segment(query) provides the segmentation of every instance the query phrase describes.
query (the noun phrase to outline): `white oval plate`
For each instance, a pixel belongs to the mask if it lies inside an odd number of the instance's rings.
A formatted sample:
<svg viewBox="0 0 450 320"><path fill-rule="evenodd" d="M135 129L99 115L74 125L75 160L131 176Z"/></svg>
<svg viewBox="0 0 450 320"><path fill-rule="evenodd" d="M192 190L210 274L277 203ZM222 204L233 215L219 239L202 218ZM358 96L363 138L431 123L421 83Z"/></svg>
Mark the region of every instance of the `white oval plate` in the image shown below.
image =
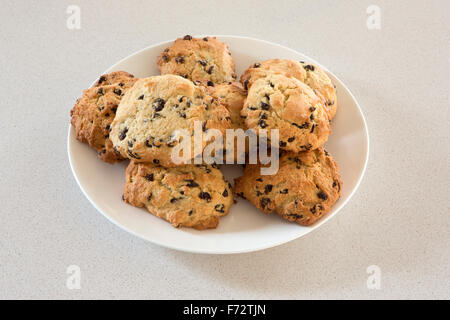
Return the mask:
<svg viewBox="0 0 450 320"><path fill-rule="evenodd" d="M332 123L332 134L326 144L326 148L338 163L343 182L343 188L341 197L334 206L333 210L312 226L306 227L285 221L276 214L264 215L244 199L239 199L226 217L221 218L217 229L199 231L187 228L176 229L167 222L152 215L145 210L125 204L122 199L126 163L111 165L98 160L96 152L87 145L76 140L73 128L69 126L68 143L69 159L74 176L82 191L95 208L111 221L128 232L159 245L178 250L197 253L222 254L249 252L276 246L300 237L319 227L337 213L349 200L357 188L363 176L368 159L369 149L368 131L363 114L355 98L343 83L335 76L327 71L337 89L338 103L338 112ZM321 66L317 62L304 55L293 50L274 43L245 37L229 36L217 36L218 39L228 44L235 62L238 76L254 62L275 58L282 58L306 61ZM122 70L132 73L137 77L146 77L159 74L156 62L157 56L174 41L173 40L151 46L131 55L112 66L105 73ZM239 166L227 166L222 170L230 183L243 172Z"/></svg>

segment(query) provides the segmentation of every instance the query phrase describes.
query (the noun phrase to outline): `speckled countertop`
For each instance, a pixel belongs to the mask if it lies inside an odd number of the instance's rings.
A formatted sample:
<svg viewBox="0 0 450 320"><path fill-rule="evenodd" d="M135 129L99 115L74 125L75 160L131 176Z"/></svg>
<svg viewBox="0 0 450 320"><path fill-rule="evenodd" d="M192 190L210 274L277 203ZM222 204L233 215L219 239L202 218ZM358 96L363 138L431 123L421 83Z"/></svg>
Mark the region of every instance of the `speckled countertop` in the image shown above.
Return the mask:
<svg viewBox="0 0 450 320"><path fill-rule="evenodd" d="M297 298L450 298L449 101L449 79L450 26L447 13L450 9L449 1L253 1L225 1L216 6L209 1L128 1L122 6L106 1L39 1L39 5L23 1L2 1L0 43L1 96L0 109L0 138L3 154L0 158L0 298ZM333 219L307 236L278 247L254 253L223 256L195 255L162 248L134 237L110 223L91 206L78 187L70 171L66 149L66 139L70 109L83 88L108 67L125 56L148 45L177 37L187 33L244 35L276 42L307 54L332 70L352 91L360 103L369 126L371 153L367 172L359 189L348 205ZM66 27L68 6L74 4L81 9L81 30L71 30ZM66 267L76 264L81 269L81 289L68 290ZM367 268L373 265L380 271L381 286L378 290L367 287ZM381 29L368 30L367 20L373 13L373 3L380 9Z"/></svg>

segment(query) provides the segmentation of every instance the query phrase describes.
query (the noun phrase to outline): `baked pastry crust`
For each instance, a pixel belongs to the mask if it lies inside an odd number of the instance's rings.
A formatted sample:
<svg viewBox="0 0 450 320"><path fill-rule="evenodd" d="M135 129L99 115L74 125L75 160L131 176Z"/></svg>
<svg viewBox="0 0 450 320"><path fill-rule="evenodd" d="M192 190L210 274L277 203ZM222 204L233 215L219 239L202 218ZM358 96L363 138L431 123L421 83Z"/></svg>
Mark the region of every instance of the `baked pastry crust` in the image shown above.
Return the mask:
<svg viewBox="0 0 450 320"><path fill-rule="evenodd" d="M231 185L225 181L220 170L212 166L202 165L189 165L172 168L168 168L148 163L138 163L131 161L126 170L126 182L124 190L124 201L136 207L144 207L152 214L169 222L175 227L189 227L201 230L217 227L220 217L227 215L233 202Z"/></svg>
<svg viewBox="0 0 450 320"><path fill-rule="evenodd" d="M321 148L316 150L297 153L284 153L280 158L278 173L271 175L261 175L260 165L247 165L244 171L244 175L235 180L235 194L248 200L265 214L275 212L287 220L304 225L311 225L331 210L332 205L337 201L340 196L342 188L342 183L337 164L326 151Z"/></svg>
<svg viewBox="0 0 450 320"><path fill-rule="evenodd" d="M296 79L306 84L313 89L316 95L322 100L325 105L325 109L330 120L334 118L337 110L337 99L335 87L326 73L319 67L315 65L305 63L304 61L297 61L285 59L270 59L251 65L241 76L241 82L245 87L250 88L255 81L268 75L273 74L277 74Z"/></svg>
<svg viewBox="0 0 450 320"><path fill-rule="evenodd" d="M120 103L116 116L111 126L111 139L116 150L124 157L132 159L138 162L150 162L168 167L186 164L184 163L176 163L172 158L172 149L182 141L176 134L181 129L188 131L191 138L191 159L198 155L194 154L194 121L200 121L203 132L211 128L219 130L224 135L227 128L231 128L231 119L227 108L217 99L208 95L202 86L197 86L190 81L179 76L170 74L140 79L127 93ZM208 143L206 139L202 139L202 152Z"/></svg>
<svg viewBox="0 0 450 320"><path fill-rule="evenodd" d="M244 118L247 127L255 130L258 134L261 128L268 131L268 137L271 137L270 129L278 129L280 149L296 152L315 149L320 147L326 142L331 131L329 120L323 104L318 96L316 96L311 88L298 80L294 78L290 78L280 75L270 75L255 81L249 89L248 95L241 113Z"/></svg>
<svg viewBox="0 0 450 320"><path fill-rule="evenodd" d="M211 81L214 83L227 83L236 79L234 63L228 45L218 40L214 37L194 38L190 36L186 36L183 38L179 38L158 57L157 62L159 68L162 74L174 74L182 76L193 81Z"/></svg>
<svg viewBox="0 0 450 320"><path fill-rule="evenodd" d="M84 90L82 97L78 99L71 111L71 123L74 128L76 137L79 141L87 143L98 152L98 156L102 160L109 163L113 163L125 159L114 151L112 142L109 138L111 125L122 97L133 85L138 80L132 75L125 72L116 72L101 76L94 86L94 87Z"/></svg>

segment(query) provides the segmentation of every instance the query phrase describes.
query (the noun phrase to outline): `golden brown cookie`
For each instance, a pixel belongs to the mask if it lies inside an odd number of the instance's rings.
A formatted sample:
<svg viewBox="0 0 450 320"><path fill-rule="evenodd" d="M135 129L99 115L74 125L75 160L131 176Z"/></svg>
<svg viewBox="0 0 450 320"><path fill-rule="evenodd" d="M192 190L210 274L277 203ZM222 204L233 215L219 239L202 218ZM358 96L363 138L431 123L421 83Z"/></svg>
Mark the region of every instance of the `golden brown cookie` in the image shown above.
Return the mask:
<svg viewBox="0 0 450 320"><path fill-rule="evenodd" d="M182 76L193 81L211 81L214 83L221 83L233 81L236 78L234 64L231 54L227 45L221 42L214 37L196 38L187 35L183 38L179 38L158 57L157 63L162 74L174 74Z"/></svg>
<svg viewBox="0 0 450 320"><path fill-rule="evenodd" d="M145 207L152 214L168 221L175 227L189 227L201 230L211 228L216 228L220 217L227 215L230 207L233 203L233 197L230 184L225 181L220 170L211 166L201 165L191 165L169 168L147 163L138 163L131 161L126 170L126 182L124 192L124 201L136 207Z"/></svg>
<svg viewBox="0 0 450 320"><path fill-rule="evenodd" d="M253 64L241 75L241 81L248 89L257 80L265 77L270 74L278 74L297 79L311 87L314 91L323 101L330 120L335 116L337 109L337 100L335 87L326 73L319 67L315 65L305 63L304 61L297 61L285 59L272 59Z"/></svg>
<svg viewBox="0 0 450 320"><path fill-rule="evenodd" d="M127 72L123 71L116 71L108 74L105 74L99 77L99 78L95 83L93 87L97 87L101 86L119 84L127 81L131 78L135 77L131 74Z"/></svg>
<svg viewBox="0 0 450 320"><path fill-rule="evenodd" d="M273 175L260 175L260 165L247 165L243 176L235 180L235 194L248 200L264 213L276 212L285 219L304 225L311 225L328 212L340 196L342 184L337 165L327 152L321 148L316 150L297 153L286 153L280 156L279 171Z"/></svg>
<svg viewBox="0 0 450 320"><path fill-rule="evenodd" d="M116 78L119 82L107 85L100 85L100 84L84 91L82 97L78 99L75 105L71 111L71 122L74 128L77 139L82 142L86 142L97 151L100 159L111 164L124 158L114 151L112 143L109 138L111 124L114 118L121 99L126 92L138 80L128 73L123 73L120 77ZM104 75L108 80L102 81L102 83L111 83L113 76L108 75Z"/></svg>
<svg viewBox="0 0 450 320"><path fill-rule="evenodd" d="M280 75L269 75L255 81L250 88L243 108L241 114L245 119L246 126L258 132L262 129L268 130L268 137L271 138L270 129L278 129L279 135L279 144L281 149L296 152L315 149L320 147L326 142L331 131L328 117L323 104L319 97L316 96L311 88L298 80L294 78L290 78Z"/></svg>
<svg viewBox="0 0 450 320"><path fill-rule="evenodd" d="M191 156L189 160L196 156L194 148L194 130L195 120L200 125L203 131L214 128L225 134L226 129L231 127L230 115L226 107L217 99L208 95L202 86L196 86L193 82L176 75L163 75L140 79L127 93L120 103L115 119L111 126L112 130L110 136L114 146L121 155L139 162L151 162L168 167L180 165L172 160L172 149L182 142L182 138L178 133L182 130L187 131L190 136ZM208 143L203 139L201 147L202 152Z"/></svg>

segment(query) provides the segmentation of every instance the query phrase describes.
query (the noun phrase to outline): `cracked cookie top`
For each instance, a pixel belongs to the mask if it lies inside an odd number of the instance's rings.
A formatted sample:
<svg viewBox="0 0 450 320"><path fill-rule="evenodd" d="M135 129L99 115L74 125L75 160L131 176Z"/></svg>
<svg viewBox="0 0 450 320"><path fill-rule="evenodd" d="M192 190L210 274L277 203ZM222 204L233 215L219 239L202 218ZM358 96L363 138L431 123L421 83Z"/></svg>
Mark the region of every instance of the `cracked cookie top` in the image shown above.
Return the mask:
<svg viewBox="0 0 450 320"><path fill-rule="evenodd" d="M175 74L184 77L193 81L211 81L215 83L233 82L236 78L234 63L227 44L221 42L214 37L194 38L190 36L186 36L183 38L179 38L158 57L157 63L162 74Z"/></svg>
<svg viewBox="0 0 450 320"><path fill-rule="evenodd" d="M220 170L213 166L203 165L189 165L172 168L168 168L148 163L138 163L131 161L126 170L126 182L124 192L124 201L136 207L144 207L152 214L166 220L176 227L191 227L197 229L217 228L220 216L226 216L233 201L231 185L225 181Z"/></svg>
<svg viewBox="0 0 450 320"><path fill-rule="evenodd" d="M319 67L315 65L305 63L304 61L297 61L285 59L272 59L256 63L249 67L241 76L241 82L246 88L250 88L254 82L271 74L277 74L296 79L306 84L313 89L315 93L323 102L329 118L331 120L335 116L337 109L337 100L335 87L326 73Z"/></svg>
<svg viewBox="0 0 450 320"><path fill-rule="evenodd" d="M316 149L323 145L331 132L330 125L327 114L324 109L324 105L320 99L311 88L298 80L294 78L290 78L280 75L270 75L255 81L249 89L247 98L243 108L241 114L245 119L246 126L258 132L261 129L266 129L270 139L270 129L279 129L279 143L281 149L297 152Z"/></svg>
<svg viewBox="0 0 450 320"><path fill-rule="evenodd" d="M71 111L71 122L75 131L76 137L79 141L87 143L98 152L99 159L111 164L124 158L114 151L112 143L109 137L112 122L115 116L120 101L123 96L133 85L138 80L132 75L121 71L101 76L94 87L85 90L81 98L77 100L76 104Z"/></svg>
<svg viewBox="0 0 450 320"><path fill-rule="evenodd" d="M279 171L273 175L260 175L260 165L247 165L244 171L244 175L235 180L235 194L248 200L259 209L265 213L275 212L287 220L296 222L302 225L310 225L319 219L325 214L330 211L332 206L340 197L342 185L337 164L323 148L297 153L288 152L281 155L279 163Z"/></svg>
<svg viewBox="0 0 450 320"><path fill-rule="evenodd" d="M194 85L191 81L175 75L163 75L140 79L127 93L120 103L115 120L111 126L112 130L110 136L116 150L124 157L133 159L137 162L150 162L168 167L179 165L172 160L172 151L175 146L182 142L182 136L178 134L182 128L189 133L191 141L191 159L195 157L194 151L194 126L196 120L201 126L201 130L206 131L212 128L217 129L224 134L226 129L231 127L231 119L227 108L217 99L208 95L203 87ZM203 138L201 148L201 152L206 147L207 143Z"/></svg>

